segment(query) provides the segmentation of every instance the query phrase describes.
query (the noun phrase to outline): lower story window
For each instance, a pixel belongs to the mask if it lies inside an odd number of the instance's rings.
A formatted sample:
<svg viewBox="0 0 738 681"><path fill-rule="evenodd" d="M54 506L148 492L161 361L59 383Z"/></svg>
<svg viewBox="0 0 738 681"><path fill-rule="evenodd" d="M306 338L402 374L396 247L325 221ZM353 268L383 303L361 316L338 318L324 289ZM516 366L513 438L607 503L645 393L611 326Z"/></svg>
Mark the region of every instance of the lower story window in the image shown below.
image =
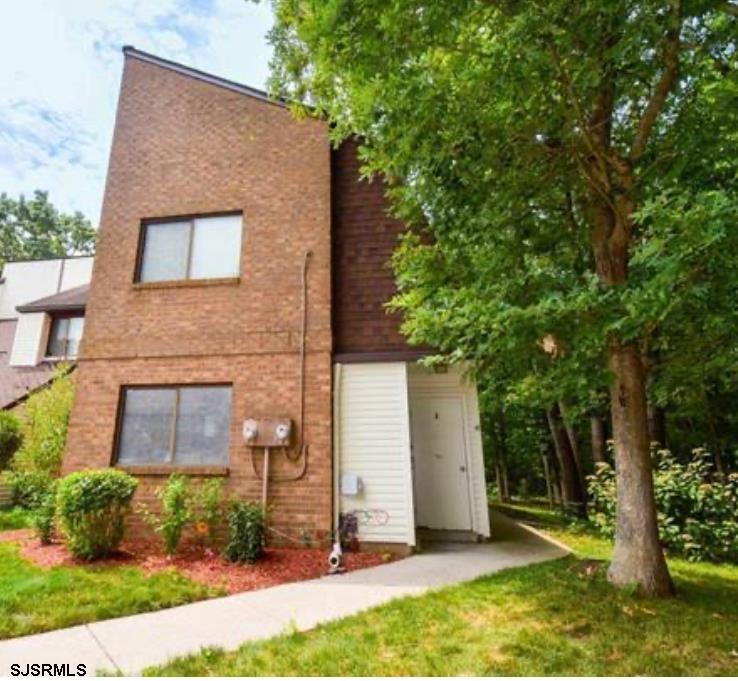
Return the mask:
<svg viewBox="0 0 738 681"><path fill-rule="evenodd" d="M123 390L120 430L117 451L117 463L126 465L170 465L181 466L224 465L228 464L228 457L232 387L219 385L212 386L130 387Z"/></svg>

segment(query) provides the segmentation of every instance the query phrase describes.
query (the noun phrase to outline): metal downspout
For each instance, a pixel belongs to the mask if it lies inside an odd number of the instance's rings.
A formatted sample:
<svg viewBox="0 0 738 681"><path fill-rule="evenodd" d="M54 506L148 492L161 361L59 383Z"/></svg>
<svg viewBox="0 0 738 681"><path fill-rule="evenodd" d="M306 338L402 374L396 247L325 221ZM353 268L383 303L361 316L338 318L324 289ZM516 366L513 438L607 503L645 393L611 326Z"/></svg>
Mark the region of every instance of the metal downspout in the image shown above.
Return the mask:
<svg viewBox="0 0 738 681"><path fill-rule="evenodd" d="M340 491L340 463L341 407L342 369L342 364L338 363L335 365L334 378L333 413L333 526L334 540L339 542Z"/></svg>

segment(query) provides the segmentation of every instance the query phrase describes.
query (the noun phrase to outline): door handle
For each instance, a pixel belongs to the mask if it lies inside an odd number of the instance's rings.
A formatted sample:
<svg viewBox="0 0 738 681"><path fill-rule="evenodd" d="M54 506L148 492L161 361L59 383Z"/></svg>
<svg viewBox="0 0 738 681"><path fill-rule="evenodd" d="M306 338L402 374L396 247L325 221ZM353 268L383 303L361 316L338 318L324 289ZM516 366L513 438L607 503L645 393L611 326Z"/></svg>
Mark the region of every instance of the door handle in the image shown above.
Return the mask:
<svg viewBox="0 0 738 681"><path fill-rule="evenodd" d="M462 466L464 465L460 466L460 468L459 468L461 472L466 472L466 466Z"/></svg>

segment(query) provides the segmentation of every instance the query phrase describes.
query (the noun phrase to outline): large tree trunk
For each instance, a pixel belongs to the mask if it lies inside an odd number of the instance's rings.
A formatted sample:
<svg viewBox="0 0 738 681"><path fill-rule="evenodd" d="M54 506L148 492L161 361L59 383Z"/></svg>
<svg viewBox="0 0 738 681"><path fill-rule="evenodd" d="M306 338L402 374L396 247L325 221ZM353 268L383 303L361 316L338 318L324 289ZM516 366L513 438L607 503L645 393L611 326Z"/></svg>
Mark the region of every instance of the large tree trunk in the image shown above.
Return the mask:
<svg viewBox="0 0 738 681"><path fill-rule="evenodd" d="M624 344L612 336L608 342L608 364L612 377L610 397L617 493L616 526L614 553L608 576L612 583L619 586L635 585L641 594L649 596L667 596L674 592L658 534L658 525L654 495L648 429L645 371L638 345L634 342ZM634 178L628 165L619 169L618 190L609 202L594 197L590 205L593 228L591 235L597 273L601 282L607 287L626 285L628 278L628 252L633 226L632 217L636 209L632 197Z"/></svg>
<svg viewBox="0 0 738 681"><path fill-rule="evenodd" d="M660 596L672 595L674 590L659 540L657 519L649 445L645 382L640 353L635 345L612 342L609 352L609 367L614 377L611 389L611 404L617 487L616 535L613 559L608 572L609 581L618 586L636 585L642 594Z"/></svg>
<svg viewBox="0 0 738 681"><path fill-rule="evenodd" d="M605 419L598 415L592 415L590 419L592 457L595 464L600 463L607 463L606 425Z"/></svg>
<svg viewBox="0 0 738 681"><path fill-rule="evenodd" d="M562 495L565 504L571 508L581 517L586 517L586 507L585 498L578 471L574 454L569 437L562 420L558 405L554 404L547 412L547 418L560 470Z"/></svg>
<svg viewBox="0 0 738 681"><path fill-rule="evenodd" d="M617 107L617 85L614 72L608 67L602 69L600 85L587 110L582 140L588 151L583 174L587 187L584 209L589 219L591 241L598 278L605 288L627 285L628 279L629 251L632 247L640 165L667 100L679 81L681 43L680 38L683 18L681 0L670 0L664 16L663 69L638 117L630 147L625 155L613 147L613 128ZM608 340L608 364L612 374L611 403L617 486L616 536L613 561L608 572L610 581L620 586L635 584L643 595L667 595L673 593L673 587L659 541L649 446L645 379L639 348L636 342L624 344L614 336ZM619 38L612 36L612 44L607 41L606 48L614 47Z"/></svg>

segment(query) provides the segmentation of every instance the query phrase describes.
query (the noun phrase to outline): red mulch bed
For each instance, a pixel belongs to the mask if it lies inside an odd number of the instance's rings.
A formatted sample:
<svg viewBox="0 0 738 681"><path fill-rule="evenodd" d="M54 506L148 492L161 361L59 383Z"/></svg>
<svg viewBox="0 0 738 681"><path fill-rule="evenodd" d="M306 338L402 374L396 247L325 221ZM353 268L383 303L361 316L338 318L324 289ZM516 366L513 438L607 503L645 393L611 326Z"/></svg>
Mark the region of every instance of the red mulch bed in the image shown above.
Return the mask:
<svg viewBox="0 0 738 681"><path fill-rule="evenodd" d="M80 561L71 556L62 543L56 542L46 546L41 545L28 530L0 531L0 541L14 541L20 545L23 557L41 567L85 565L90 566L127 566L136 567L148 573L174 568L195 581L222 589L229 594L259 589L285 583L312 579L327 574L329 550L316 548L267 548L264 558L254 565L234 565L218 554L199 545L191 544L183 546L174 557L168 558L162 554L160 545L148 542L124 542L121 550L112 557L92 563ZM361 552L344 554L344 566L350 571L378 565L393 559L390 554Z"/></svg>

